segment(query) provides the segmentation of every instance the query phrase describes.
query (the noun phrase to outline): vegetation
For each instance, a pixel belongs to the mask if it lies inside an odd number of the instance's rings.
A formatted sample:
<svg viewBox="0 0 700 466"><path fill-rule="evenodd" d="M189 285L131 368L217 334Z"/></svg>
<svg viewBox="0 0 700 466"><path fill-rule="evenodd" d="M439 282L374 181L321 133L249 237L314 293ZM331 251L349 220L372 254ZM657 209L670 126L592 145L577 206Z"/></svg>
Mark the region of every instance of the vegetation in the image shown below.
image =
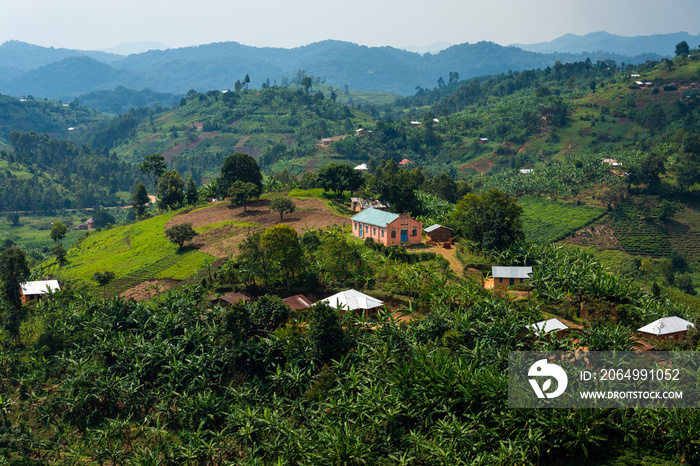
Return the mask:
<svg viewBox="0 0 700 466"><path fill-rule="evenodd" d="M295 88L268 86L252 93L248 75L229 92L188 93L174 109L136 109L107 122L92 134L95 149L28 133L12 133L13 151L2 153L2 177L54 189L65 207L79 199L77 188L134 207L130 213L105 209L41 218L6 208L0 267L2 306L0 410L0 455L9 462L153 463L430 464L615 464L619 461L696 464L700 459L694 410L510 410L507 405L507 360L509 351L633 350L639 339L634 330L660 317L676 315L699 324L697 286L700 281L700 210L697 198L700 149L696 94L681 98L675 93L697 75L697 64L681 54L669 64L648 63L638 68L657 84L657 91L628 87L629 68L606 62L559 63L548 69L510 73L465 83L452 71L434 92L420 88L414 97L368 112L387 120L374 120L336 102L343 96L301 72ZM296 229L282 222L296 206L289 196L322 198L340 212L350 195L385 201L391 209L456 229L458 266L449 250L389 247L351 237L342 227ZM280 297L300 293L321 298L351 286L384 300L387 308L362 316L317 303L306 311L290 312ZM227 193L236 204L261 196L281 218L274 226L211 218L203 204ZM479 275L495 265L532 265L530 283L504 294L486 290ZM63 291L28 307L18 301L19 282L48 274L61 279ZM554 315L581 327L561 339L526 334L526 326ZM211 304L214 297L243 290L255 299L226 307ZM149 218L145 180L151 182L163 212ZM687 341L667 344L673 351L698 350L698 332L690 332ZM67 229L90 215L100 231L86 234ZM196 228L176 217L194 210L210 223ZM29 244L36 237L44 251L27 255L13 243ZM182 247L199 234L203 249ZM352 160L367 162L367 173L352 169ZM97 179L90 178L93 162L105 169ZM326 146L316 142L331 135L345 136ZM163 138L183 151L164 152ZM52 249L49 236L64 240ZM204 148L217 137L222 146ZM127 291L141 302L118 296ZM551 244L565 237L572 245ZM635 461L651 450L654 458ZM186 212L175 209L202 202ZM359 122L370 131L354 132ZM196 188L204 173L212 177Z"/></svg>
<svg viewBox="0 0 700 466"><path fill-rule="evenodd" d="M181 248L185 242L191 241L192 239L198 235L198 234L193 228L191 223L181 223L169 228L164 231L169 240L176 244Z"/></svg>

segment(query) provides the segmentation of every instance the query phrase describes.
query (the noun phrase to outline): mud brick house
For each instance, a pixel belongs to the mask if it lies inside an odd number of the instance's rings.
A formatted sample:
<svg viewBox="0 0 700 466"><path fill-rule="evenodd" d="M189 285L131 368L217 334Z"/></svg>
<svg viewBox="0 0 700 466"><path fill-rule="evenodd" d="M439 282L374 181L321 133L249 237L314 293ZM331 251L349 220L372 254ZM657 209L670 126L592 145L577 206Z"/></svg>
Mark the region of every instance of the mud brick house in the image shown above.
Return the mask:
<svg viewBox="0 0 700 466"><path fill-rule="evenodd" d="M507 267L497 266L492 266L492 275L495 289L504 289L510 286L524 284L526 279L529 279L532 272L532 266L511 266Z"/></svg>
<svg viewBox="0 0 700 466"><path fill-rule="evenodd" d="M434 224L429 227L424 229L427 239L436 243L449 242L453 235L453 229L438 224Z"/></svg>
<svg viewBox="0 0 700 466"><path fill-rule="evenodd" d="M21 288L22 298L21 296L22 303L26 304L33 300L40 300L46 295L54 292L61 291L59 284L57 280L41 280L39 281L31 281L20 284Z"/></svg>
<svg viewBox="0 0 700 466"><path fill-rule="evenodd" d="M352 234L357 237L362 239L371 238L376 242L388 246L394 245L419 244L422 242L422 222L412 219L409 214L397 214L383 211L373 208L369 208L352 217Z"/></svg>

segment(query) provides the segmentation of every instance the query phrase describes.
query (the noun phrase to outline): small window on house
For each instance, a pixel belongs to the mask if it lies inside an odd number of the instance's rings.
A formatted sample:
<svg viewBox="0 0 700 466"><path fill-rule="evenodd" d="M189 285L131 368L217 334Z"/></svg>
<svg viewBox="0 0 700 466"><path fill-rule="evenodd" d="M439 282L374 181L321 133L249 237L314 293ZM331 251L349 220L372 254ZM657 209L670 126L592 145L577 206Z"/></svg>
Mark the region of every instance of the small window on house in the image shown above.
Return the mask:
<svg viewBox="0 0 700 466"><path fill-rule="evenodd" d="M520 281L521 285L523 283L523 279L521 277Z"/></svg>
<svg viewBox="0 0 700 466"><path fill-rule="evenodd" d="M502 283L503 281L503 279L501 278L499 278L499 283Z"/></svg>
<svg viewBox="0 0 700 466"><path fill-rule="evenodd" d="M369 231L369 227L367 226L365 226L365 232L368 232Z"/></svg>
<svg viewBox="0 0 700 466"><path fill-rule="evenodd" d="M396 230L392 230L391 234L391 238L394 239L396 238Z"/></svg>
<svg viewBox="0 0 700 466"><path fill-rule="evenodd" d="M411 236L415 237L416 235L417 237L417 228L413 228L411 234Z"/></svg>
<svg viewBox="0 0 700 466"><path fill-rule="evenodd" d="M381 237L383 238L385 235L385 231L383 228L381 231Z"/></svg>
<svg viewBox="0 0 700 466"><path fill-rule="evenodd" d="M373 235L376 235L376 228L373 227Z"/></svg>

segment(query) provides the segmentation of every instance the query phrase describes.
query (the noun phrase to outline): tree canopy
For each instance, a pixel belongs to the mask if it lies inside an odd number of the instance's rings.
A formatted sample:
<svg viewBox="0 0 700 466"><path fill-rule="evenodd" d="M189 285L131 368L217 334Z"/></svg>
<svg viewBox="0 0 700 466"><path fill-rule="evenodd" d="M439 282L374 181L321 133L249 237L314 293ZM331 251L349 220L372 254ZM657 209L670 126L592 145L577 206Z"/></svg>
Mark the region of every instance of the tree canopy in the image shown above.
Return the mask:
<svg viewBox="0 0 700 466"><path fill-rule="evenodd" d="M361 172L348 165L334 162L331 162L319 170L316 179L317 185L324 189L324 191L334 191L339 194L345 191L355 191L362 185L363 181Z"/></svg>
<svg viewBox="0 0 700 466"><path fill-rule="evenodd" d="M246 206L247 202L260 196L261 192L260 188L255 184L251 182L236 181L229 187L228 193L231 204L242 204L244 208L244 212L246 212Z"/></svg>
<svg viewBox="0 0 700 466"><path fill-rule="evenodd" d="M522 208L516 204L516 198L496 189L491 189L482 194L471 193L467 195L458 202L452 216L452 222L461 236L473 242L478 248L486 250L495 249L504 249L515 243L524 239L523 225L521 220Z"/></svg>
<svg viewBox="0 0 700 466"><path fill-rule="evenodd" d="M224 196L228 194L229 189L234 182L239 181L252 183L258 187L261 192L263 188L262 179L263 179L258 165L254 158L249 155L242 153L235 153L225 158L218 180L218 184L220 195Z"/></svg>
<svg viewBox="0 0 700 466"><path fill-rule="evenodd" d="M157 192L158 198L159 208L164 209L174 209L179 207L183 204L185 196L184 189L185 183L176 170L172 170L170 171L165 171L161 176L158 182Z"/></svg>
<svg viewBox="0 0 700 466"><path fill-rule="evenodd" d="M184 243L191 240L199 234L193 228L191 223L183 223L174 226L165 230L165 233L169 240L174 243L181 247L185 244Z"/></svg>

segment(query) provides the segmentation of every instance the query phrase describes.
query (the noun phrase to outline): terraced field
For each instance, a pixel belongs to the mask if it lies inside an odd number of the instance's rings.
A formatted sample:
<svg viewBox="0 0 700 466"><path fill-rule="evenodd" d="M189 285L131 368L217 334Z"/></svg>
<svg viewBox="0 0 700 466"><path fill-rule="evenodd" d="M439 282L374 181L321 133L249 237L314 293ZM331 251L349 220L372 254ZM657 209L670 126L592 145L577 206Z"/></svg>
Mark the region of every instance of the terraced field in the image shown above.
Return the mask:
<svg viewBox="0 0 700 466"><path fill-rule="evenodd" d="M700 201L684 201L682 210L675 214L673 218L662 220L658 219L659 205L654 205L646 215L642 216L636 206L629 202L620 206L608 216L608 223L614 230L616 236L622 248L629 254L659 258L668 256L674 250L686 256L689 261L694 262L700 261Z"/></svg>

